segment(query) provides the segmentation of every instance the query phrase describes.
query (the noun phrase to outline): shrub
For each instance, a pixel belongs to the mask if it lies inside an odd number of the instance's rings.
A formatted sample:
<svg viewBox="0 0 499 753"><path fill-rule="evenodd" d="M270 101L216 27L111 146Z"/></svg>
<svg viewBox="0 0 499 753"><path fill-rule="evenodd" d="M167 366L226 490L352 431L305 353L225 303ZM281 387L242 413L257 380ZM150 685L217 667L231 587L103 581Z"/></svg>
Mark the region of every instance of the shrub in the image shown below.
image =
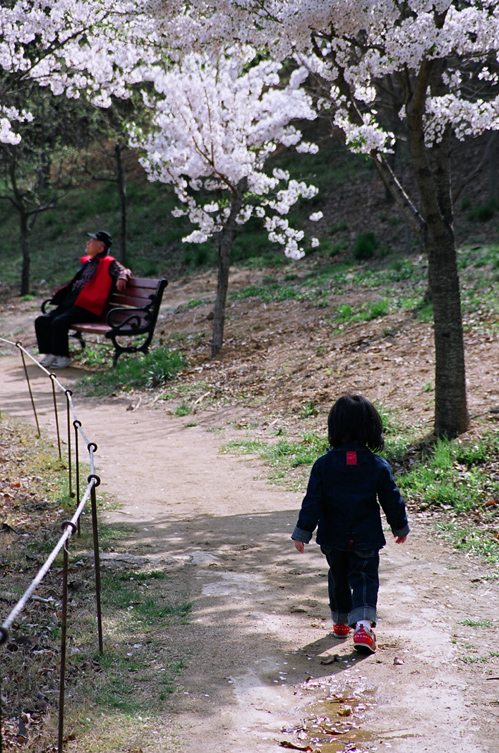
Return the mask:
<svg viewBox="0 0 499 753"><path fill-rule="evenodd" d="M121 357L115 368L109 368L102 372L98 372L80 380L80 386L96 395L109 394L119 387L124 389L131 388L151 388L158 387L175 378L178 372L184 365L184 359L180 353L166 348L158 348L145 355Z"/></svg>
<svg viewBox="0 0 499 753"><path fill-rule="evenodd" d="M348 229L347 223L345 221L341 221L331 226L330 231L329 230L331 236L338 232L344 231Z"/></svg>
<svg viewBox="0 0 499 753"><path fill-rule="evenodd" d="M347 246L349 242L345 239L334 242L330 240L322 241L320 249L322 253L331 256L337 255L343 251Z"/></svg>
<svg viewBox="0 0 499 753"><path fill-rule="evenodd" d="M386 299L379 299L371 304L369 311L366 317L368 321L379 317L386 316L389 311L389 301Z"/></svg>
<svg viewBox="0 0 499 753"><path fill-rule="evenodd" d="M180 405L176 406L175 410L173 412L175 416L180 417L186 416L190 414L191 412L191 408L184 402L183 401Z"/></svg>
<svg viewBox="0 0 499 753"><path fill-rule="evenodd" d="M214 263L216 256L216 249L214 245L207 242L202 244L186 244L184 249L183 260L184 264L189 266L200 267Z"/></svg>
<svg viewBox="0 0 499 753"><path fill-rule="evenodd" d="M146 355L145 359L146 365L145 370L145 376L146 386L154 388L164 385L168 381L174 378L183 365L183 359L180 353L164 348L158 348Z"/></svg>
<svg viewBox="0 0 499 753"><path fill-rule="evenodd" d="M370 231L369 232L361 233L358 236L352 251L353 256L357 260L364 260L372 258L374 256L375 252L379 245L379 242L374 233Z"/></svg>
<svg viewBox="0 0 499 753"><path fill-rule="evenodd" d="M493 199L478 206L473 209L468 213L467 218L470 221L477 221L484 222L488 221L493 217L498 206L497 200Z"/></svg>

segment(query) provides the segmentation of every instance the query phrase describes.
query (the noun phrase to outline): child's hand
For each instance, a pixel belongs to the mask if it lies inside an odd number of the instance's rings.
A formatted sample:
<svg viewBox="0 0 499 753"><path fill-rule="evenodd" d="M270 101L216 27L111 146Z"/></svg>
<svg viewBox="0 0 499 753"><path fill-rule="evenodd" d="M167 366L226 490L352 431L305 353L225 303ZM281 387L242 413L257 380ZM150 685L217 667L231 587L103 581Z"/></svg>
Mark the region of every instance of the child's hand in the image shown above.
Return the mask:
<svg viewBox="0 0 499 753"><path fill-rule="evenodd" d="M303 542L295 540L294 543L296 550L300 553L304 553L305 546Z"/></svg>
<svg viewBox="0 0 499 753"><path fill-rule="evenodd" d="M395 534L395 543L397 544L401 544L405 543L407 539L407 535L405 536L396 536Z"/></svg>

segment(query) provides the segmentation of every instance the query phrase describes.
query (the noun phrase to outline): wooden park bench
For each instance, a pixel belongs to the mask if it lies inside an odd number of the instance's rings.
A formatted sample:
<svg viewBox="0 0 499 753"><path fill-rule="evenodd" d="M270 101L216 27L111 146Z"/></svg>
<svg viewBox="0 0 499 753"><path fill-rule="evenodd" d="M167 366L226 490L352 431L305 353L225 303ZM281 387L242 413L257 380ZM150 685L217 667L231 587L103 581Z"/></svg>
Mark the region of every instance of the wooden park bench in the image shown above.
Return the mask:
<svg viewBox="0 0 499 753"><path fill-rule="evenodd" d="M71 326L74 335L80 342L83 351L85 347L84 334L92 334L103 335L111 340L114 346L113 365L116 365L118 359L121 354L141 351L146 354L152 339L164 290L168 283L166 279L154 279L130 277L123 293L113 290L108 303L107 313L101 322L78 323ZM41 312L45 313L46 305L51 301L43 301ZM126 338L127 344L120 344L117 338ZM136 338L140 341L136 344L130 344L130 340Z"/></svg>

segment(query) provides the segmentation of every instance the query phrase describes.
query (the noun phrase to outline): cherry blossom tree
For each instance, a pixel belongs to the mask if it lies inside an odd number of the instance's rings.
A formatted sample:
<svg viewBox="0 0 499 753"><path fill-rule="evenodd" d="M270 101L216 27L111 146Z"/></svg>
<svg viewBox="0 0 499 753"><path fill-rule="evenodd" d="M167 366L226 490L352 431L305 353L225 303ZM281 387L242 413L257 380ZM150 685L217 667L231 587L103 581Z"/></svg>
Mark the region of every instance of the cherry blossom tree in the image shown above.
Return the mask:
<svg viewBox="0 0 499 753"><path fill-rule="evenodd" d="M278 59L293 58L308 68L322 107L330 110L335 126L343 131L346 144L352 151L369 155L405 217L424 242L428 256L429 282L434 312L435 361L435 430L438 435L454 436L468 427L464 351L459 280L453 224L453 195L460 189L452 184L450 161L452 141L499 130L498 63L499 37L499 0L290 0L212 0L208 7L202 0L167 3L154 1L157 23L168 42L184 38L197 45L214 47L233 39L271 50ZM385 159L398 139L408 144L418 195L411 196ZM397 114L397 127L385 115L387 103Z"/></svg>
<svg viewBox="0 0 499 753"><path fill-rule="evenodd" d="M21 290L25 294L29 288L29 231L40 211L56 205L55 193L42 200L40 191L43 186L25 167L38 165L43 157L50 159L47 149L42 155L31 136L42 128L40 101L63 112L70 112L65 97L76 101L81 97L94 106L108 109L114 100L114 113L124 109L116 106L116 98L130 99L134 84L143 80L138 66L157 60L162 51L157 45L151 17L142 13L140 0L4 0L0 5L0 153L10 188L2 197L8 197L20 216L23 262ZM122 207L125 201L124 181L121 173L118 178ZM122 167L121 154L122 146L116 147L117 170ZM47 171L43 181L48 185L52 178ZM65 130L69 139L74 129L70 128ZM122 211L122 243L125 229Z"/></svg>
<svg viewBox="0 0 499 753"><path fill-rule="evenodd" d="M213 324L212 358L222 346L231 251L238 227L254 216L260 218L268 232L269 240L281 244L287 257L298 259L305 253L299 247L305 233L292 227L286 217L292 205L301 197L310 198L318 192L316 188L291 179L286 171L275 169L270 175L264 169L268 158L280 144L302 151L317 150L314 146L303 142L301 134L290 122L295 119L315 119L311 98L299 87L308 73L304 68L293 71L286 86L280 86L281 64L267 60L258 62L252 49L235 48L213 60L197 53L188 55L170 68L156 67L145 74L153 82L156 96L145 98L153 109L153 129L149 134L134 128L131 144L143 150L142 163L151 179L173 185L180 204L173 214L187 217L197 227L182 240L193 243L203 242L215 235L217 239L218 263L218 282ZM315 212L311 219L319 219L321 215Z"/></svg>
<svg viewBox="0 0 499 753"><path fill-rule="evenodd" d="M95 138L95 131L92 126L93 108L82 100L70 100L65 97L55 97L48 91L33 83L29 92L30 111L34 116L31 121L17 124L20 141L14 144L0 142L0 200L6 200L18 216L22 257L20 295L27 295L30 291L30 272L31 260L30 235L40 214L55 207L62 196L76 184L77 166L81 148Z"/></svg>
<svg viewBox="0 0 499 753"><path fill-rule="evenodd" d="M16 109L8 100L8 90L29 75L56 92L75 96L87 91L98 105L109 106L111 93L126 97L128 84L151 75L150 63L158 57L158 43L168 61L179 61L179 72L193 51L216 58L227 45L251 45L281 61L292 59L300 72L290 83L293 107L300 101L303 67L309 71L307 86L314 85L318 108L330 110L335 128L342 128L348 148L371 158L402 212L423 240L428 254L429 281L434 311L435 351L435 433L452 437L468 427L462 319L453 222L453 197L459 189L452 185L450 158L452 141L499 130L498 65L499 35L499 0L209 0L145 0L137 5L129 0L7 0L0 6L0 140L12 142L18 138L11 124L30 117L29 107ZM241 151L243 169L236 184L212 157L210 173L193 167L205 145L201 138L218 107L205 109L207 127L189 147L184 138L184 168L176 175L160 166L174 163L167 155L167 140L157 135L156 147L147 146L151 175L174 184L185 208L198 227L198 238L217 232L222 239L227 224L235 227L252 205L243 198L250 193L268 199L260 202L270 231L293 253L293 242L299 242L283 224L285 213L269 216L271 193L278 190L277 175L260 178L268 147L253 143ZM386 159L397 140L406 142L410 154L418 195L410 195ZM225 191L229 205L215 201L217 208L210 212L199 202L203 190ZM272 112L268 112L268 145L280 142ZM227 125L217 115L213 122L214 145ZM167 126L167 103L157 113L159 132ZM166 75L157 68L153 80L159 97ZM292 117L299 117L298 109L278 126L285 135ZM397 114L397 124L384 116L387 103ZM163 103L175 93L163 91ZM243 128L255 131L249 118ZM191 100L194 113L199 103ZM241 68L236 78L245 78Z"/></svg>
<svg viewBox="0 0 499 753"><path fill-rule="evenodd" d="M94 105L109 107L112 95L126 98L130 96L132 84L141 79L136 69L139 63L150 62L158 57L151 19L140 13L135 1L109 0L5 0L0 5L0 151L2 171L7 178L1 198L7 198L19 213L23 262L20 294L28 293L30 260L29 233L39 213L55 206L57 196L52 179L50 165L55 156L49 153L57 128L57 117L48 126L43 114L49 111L73 112L73 121L70 125L65 117L59 119L68 140L75 132L80 110L67 104L66 97L76 101L82 95Z"/></svg>
<svg viewBox="0 0 499 753"><path fill-rule="evenodd" d="M137 67L139 63L150 62L158 57L153 19L141 12L142 3L134 0L4 0L0 5L0 143L18 144L21 138L15 124L32 119L28 99L24 107L19 106L19 93L36 83L50 88L54 95L65 95L75 98L85 95L97 106L110 107L112 94L123 97L129 96L129 85L141 79Z"/></svg>

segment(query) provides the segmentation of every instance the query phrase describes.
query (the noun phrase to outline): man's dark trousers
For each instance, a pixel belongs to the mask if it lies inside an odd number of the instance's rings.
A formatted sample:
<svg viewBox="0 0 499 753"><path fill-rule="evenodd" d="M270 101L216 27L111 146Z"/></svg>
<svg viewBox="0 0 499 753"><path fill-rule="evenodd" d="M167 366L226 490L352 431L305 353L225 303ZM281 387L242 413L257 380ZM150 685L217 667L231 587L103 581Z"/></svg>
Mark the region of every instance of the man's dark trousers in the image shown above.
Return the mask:
<svg viewBox="0 0 499 753"><path fill-rule="evenodd" d="M39 352L45 354L49 353L56 356L69 356L69 351L68 334L72 324L87 322L101 321L101 318L95 314L81 307L74 305L66 308L62 305L46 314L39 317L35 320L35 328Z"/></svg>

